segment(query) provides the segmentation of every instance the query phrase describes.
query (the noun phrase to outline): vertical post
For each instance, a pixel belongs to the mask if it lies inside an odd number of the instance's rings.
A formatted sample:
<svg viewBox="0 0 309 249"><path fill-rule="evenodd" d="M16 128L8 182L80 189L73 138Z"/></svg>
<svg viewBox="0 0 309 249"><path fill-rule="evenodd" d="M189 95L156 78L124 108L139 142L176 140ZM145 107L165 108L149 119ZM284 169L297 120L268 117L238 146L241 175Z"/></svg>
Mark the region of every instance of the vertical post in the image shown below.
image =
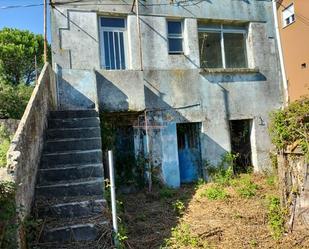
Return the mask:
<svg viewBox="0 0 309 249"><path fill-rule="evenodd" d="M146 144L146 150L148 158L148 191L151 192L152 188L152 171L150 163L150 159L149 146L149 141L148 126L147 115L147 111L146 109L144 113L145 119L145 128Z"/></svg>
<svg viewBox="0 0 309 249"><path fill-rule="evenodd" d="M47 61L47 0L44 0L44 63L48 62Z"/></svg>
<svg viewBox="0 0 309 249"><path fill-rule="evenodd" d="M113 154L111 150L109 150L108 153L109 168L110 180L111 201L112 211L112 215L113 229L115 234L117 235L118 231L117 220L116 199L115 188L114 171L113 160ZM115 239L115 244L117 244L118 239Z"/></svg>
<svg viewBox="0 0 309 249"><path fill-rule="evenodd" d="M142 42L140 28L139 10L139 0L135 0L136 2L136 8L137 24L137 31L139 39L139 46L140 62L140 70L143 70L143 63L142 46Z"/></svg>
<svg viewBox="0 0 309 249"><path fill-rule="evenodd" d="M39 83L38 82L38 77L37 62L37 56L35 53L35 59L34 57L35 61L34 60L35 64L35 81L36 79L35 83L36 82L35 84Z"/></svg>

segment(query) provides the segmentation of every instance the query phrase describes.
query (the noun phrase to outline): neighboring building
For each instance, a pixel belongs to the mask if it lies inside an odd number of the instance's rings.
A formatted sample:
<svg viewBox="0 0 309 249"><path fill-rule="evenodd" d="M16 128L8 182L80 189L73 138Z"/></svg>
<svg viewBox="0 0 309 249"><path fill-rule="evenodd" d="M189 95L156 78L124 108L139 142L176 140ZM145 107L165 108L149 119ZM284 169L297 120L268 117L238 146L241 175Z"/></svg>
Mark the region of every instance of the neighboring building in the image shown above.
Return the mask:
<svg viewBox="0 0 309 249"><path fill-rule="evenodd" d="M171 1L139 1L139 19L137 19L136 5L132 7L133 1L85 1L57 0L52 6L52 53L55 70L57 74L58 104L60 109L92 109L98 101L100 110L104 112L103 116L117 126L116 153L125 158L150 151L151 162L156 168L160 178L169 186L177 187L182 183L193 181L202 176L206 177L204 166L206 162L216 165L225 153L232 151L240 154L239 164L242 170L252 164L255 171L270 169L269 153L271 146L268 130L269 112L282 106L282 91L280 70L273 20L272 3L267 0Z"/></svg>
<svg viewBox="0 0 309 249"><path fill-rule="evenodd" d="M309 1L299 0L279 0L277 6L278 16L278 20L280 32L285 68L287 77L289 101L299 100L302 96L309 95Z"/></svg>

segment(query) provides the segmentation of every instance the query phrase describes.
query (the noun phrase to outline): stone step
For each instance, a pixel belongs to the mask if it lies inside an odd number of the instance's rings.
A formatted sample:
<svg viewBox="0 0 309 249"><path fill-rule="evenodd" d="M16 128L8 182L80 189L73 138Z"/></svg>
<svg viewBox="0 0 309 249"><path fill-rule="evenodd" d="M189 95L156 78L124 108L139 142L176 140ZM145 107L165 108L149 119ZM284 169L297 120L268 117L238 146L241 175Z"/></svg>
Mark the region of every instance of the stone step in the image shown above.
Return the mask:
<svg viewBox="0 0 309 249"><path fill-rule="evenodd" d="M101 132L100 127L85 127L83 128L66 128L52 129L48 129L47 132L47 139L55 139L74 138L88 138L99 137L101 136Z"/></svg>
<svg viewBox="0 0 309 249"><path fill-rule="evenodd" d="M48 165L53 165L58 164L56 165L67 164L94 164L101 163L102 161L102 153L101 149L96 149L92 150L70 151L63 152L49 153L44 153L41 161L43 165L47 166Z"/></svg>
<svg viewBox="0 0 309 249"><path fill-rule="evenodd" d="M63 181L68 180L68 181L72 180L76 180L82 178L99 177L103 177L103 165L101 164L87 164L83 165L78 165L72 166L68 165L64 167L56 168L58 167L50 168L43 168L39 169L38 174L38 183L41 184L52 182Z"/></svg>
<svg viewBox="0 0 309 249"><path fill-rule="evenodd" d="M88 109L90 110L74 110L56 111L51 111L50 114L50 118L53 119L59 119L76 118L94 117L98 117L99 116L97 111L92 109Z"/></svg>
<svg viewBox="0 0 309 249"><path fill-rule="evenodd" d="M101 149L102 145L101 141L101 137L95 137L91 138L87 138L69 139L59 139L49 140L46 142L45 149L46 152L58 152L65 151L82 150L86 150Z"/></svg>
<svg viewBox="0 0 309 249"><path fill-rule="evenodd" d="M93 200L78 201L52 204L48 203L44 203L45 205L38 204L36 208L38 217L43 218L43 217L62 218L86 217L95 215L102 214L106 211L107 204L104 199L91 199Z"/></svg>
<svg viewBox="0 0 309 249"><path fill-rule="evenodd" d="M77 196L86 195L103 195L103 187L104 181L103 177L99 177L95 178L91 178L81 179L75 181L71 181L59 182L55 184L51 184L37 185L36 190L37 199L43 196L48 198L59 197Z"/></svg>
<svg viewBox="0 0 309 249"><path fill-rule="evenodd" d="M41 235L40 241L44 241L44 243L49 242L60 242L65 243L69 242L88 241L92 241L96 240L109 228L109 222L101 220L101 222L91 223L82 223L56 227L54 228L50 228L46 227L43 232L42 237ZM62 224L67 224L64 220ZM59 220L59 224L61 224L61 219Z"/></svg>
<svg viewBox="0 0 309 249"><path fill-rule="evenodd" d="M92 127L100 127L100 119L97 117L86 117L84 118L79 118L59 119L49 119L48 124L48 128L52 129L59 128L73 128Z"/></svg>

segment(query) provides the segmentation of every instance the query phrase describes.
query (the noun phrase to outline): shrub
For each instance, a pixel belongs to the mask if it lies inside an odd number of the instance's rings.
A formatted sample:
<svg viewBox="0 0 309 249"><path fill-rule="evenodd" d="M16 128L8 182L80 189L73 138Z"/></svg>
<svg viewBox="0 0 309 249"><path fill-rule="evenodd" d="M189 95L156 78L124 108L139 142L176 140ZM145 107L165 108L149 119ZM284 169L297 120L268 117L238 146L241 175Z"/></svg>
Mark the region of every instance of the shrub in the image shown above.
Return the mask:
<svg viewBox="0 0 309 249"><path fill-rule="evenodd" d="M283 149L288 145L294 143L295 141L299 141L305 153L309 153L308 143L309 123L309 97L291 103L286 109L276 111L271 114L271 121L269 129L272 140L275 146L279 149Z"/></svg>
<svg viewBox="0 0 309 249"><path fill-rule="evenodd" d="M218 185L214 185L212 186L207 188L202 192L200 196L202 197L206 197L210 200L222 200L228 198L228 194L222 186Z"/></svg>
<svg viewBox="0 0 309 249"><path fill-rule="evenodd" d="M33 90L33 87L29 86L26 86L21 84L17 86L14 86L0 82L0 118L4 118L21 119L22 116L29 100Z"/></svg>
<svg viewBox="0 0 309 249"><path fill-rule="evenodd" d="M0 181L0 237L0 244L3 248L12 249L17 248L15 234L17 227L15 223L16 206L15 205L15 187L14 183L6 181Z"/></svg>
<svg viewBox="0 0 309 249"><path fill-rule="evenodd" d="M268 224L272 234L275 239L279 239L282 235L284 231L284 213L281 207L279 198L275 196L272 196L268 197Z"/></svg>
<svg viewBox="0 0 309 249"><path fill-rule="evenodd" d="M10 144L10 137L8 132L4 126L2 125L0 125L0 167L5 167L6 165L6 158L7 152L9 148Z"/></svg>

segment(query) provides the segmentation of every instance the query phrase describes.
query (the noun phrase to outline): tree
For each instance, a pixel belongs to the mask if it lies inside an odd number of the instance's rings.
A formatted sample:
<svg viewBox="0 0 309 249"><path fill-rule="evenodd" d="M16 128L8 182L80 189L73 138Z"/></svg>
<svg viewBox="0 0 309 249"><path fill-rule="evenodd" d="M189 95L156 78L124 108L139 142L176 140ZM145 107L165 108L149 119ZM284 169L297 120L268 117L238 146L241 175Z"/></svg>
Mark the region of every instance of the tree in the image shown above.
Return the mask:
<svg viewBox="0 0 309 249"><path fill-rule="evenodd" d="M22 83L28 84L35 80L36 73L35 70L35 56L37 61L37 67L40 71L44 64L43 56L44 46L44 40L42 35L37 35L29 31L9 28L3 28L0 32L0 78L5 81L14 85Z"/></svg>

